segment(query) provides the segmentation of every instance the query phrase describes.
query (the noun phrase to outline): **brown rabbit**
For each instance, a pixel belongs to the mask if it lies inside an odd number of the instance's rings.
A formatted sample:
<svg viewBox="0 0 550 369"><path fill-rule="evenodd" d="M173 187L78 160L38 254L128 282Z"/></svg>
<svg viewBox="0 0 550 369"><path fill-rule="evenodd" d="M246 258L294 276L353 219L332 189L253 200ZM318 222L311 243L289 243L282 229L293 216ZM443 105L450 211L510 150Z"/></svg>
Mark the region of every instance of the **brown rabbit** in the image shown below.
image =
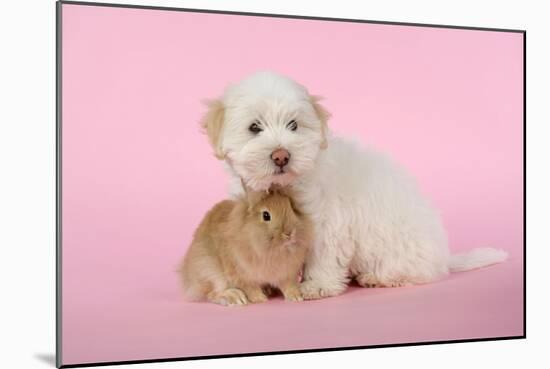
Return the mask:
<svg viewBox="0 0 550 369"><path fill-rule="evenodd" d="M275 287L281 290L286 300L295 301L303 301L298 285L298 278L313 236L311 221L296 207L288 190L276 187L268 191L256 192L246 191L245 196L234 201L225 199L208 212L196 231L192 242L184 258L181 270L184 291L184 295L189 301L205 300L224 305L240 305L267 301L263 287Z"/></svg>

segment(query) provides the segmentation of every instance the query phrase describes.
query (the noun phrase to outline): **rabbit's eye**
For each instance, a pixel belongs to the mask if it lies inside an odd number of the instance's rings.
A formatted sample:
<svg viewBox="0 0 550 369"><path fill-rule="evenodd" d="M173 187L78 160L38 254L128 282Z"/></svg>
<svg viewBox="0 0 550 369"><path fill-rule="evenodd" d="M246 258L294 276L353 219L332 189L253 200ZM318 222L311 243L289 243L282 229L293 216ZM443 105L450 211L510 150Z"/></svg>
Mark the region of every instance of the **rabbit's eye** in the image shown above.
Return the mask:
<svg viewBox="0 0 550 369"><path fill-rule="evenodd" d="M271 220L271 216L269 212L267 211L263 211L262 216L264 221L269 221Z"/></svg>

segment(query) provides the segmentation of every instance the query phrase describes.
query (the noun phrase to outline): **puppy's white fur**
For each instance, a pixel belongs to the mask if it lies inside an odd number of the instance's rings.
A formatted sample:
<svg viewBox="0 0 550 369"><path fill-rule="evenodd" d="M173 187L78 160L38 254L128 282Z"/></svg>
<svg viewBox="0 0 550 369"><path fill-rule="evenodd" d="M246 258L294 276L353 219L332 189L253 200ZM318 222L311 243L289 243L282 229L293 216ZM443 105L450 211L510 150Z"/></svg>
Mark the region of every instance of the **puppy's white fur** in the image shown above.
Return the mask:
<svg viewBox="0 0 550 369"><path fill-rule="evenodd" d="M306 298L318 298L336 295L344 291L350 278L355 278L361 286L398 286L436 281L454 270L467 270L503 261L507 256L506 252L490 248L476 249L467 254L450 256L445 232L438 214L421 194L413 179L386 156L363 148L345 139L327 136L326 122L328 115L315 98L302 86L290 79L271 72L262 72L253 75L235 85L228 87L218 104L217 124L208 119L203 122L219 157L224 159L233 178L231 190L233 196L242 192L241 178L254 190L266 189L273 183L293 186L297 200L315 223L315 243L307 260L301 289ZM282 147L292 154L285 173L279 174L270 157L272 151ZM264 129L258 135L250 132L249 127L255 121ZM298 128L294 131L288 128L291 120L297 121Z"/></svg>

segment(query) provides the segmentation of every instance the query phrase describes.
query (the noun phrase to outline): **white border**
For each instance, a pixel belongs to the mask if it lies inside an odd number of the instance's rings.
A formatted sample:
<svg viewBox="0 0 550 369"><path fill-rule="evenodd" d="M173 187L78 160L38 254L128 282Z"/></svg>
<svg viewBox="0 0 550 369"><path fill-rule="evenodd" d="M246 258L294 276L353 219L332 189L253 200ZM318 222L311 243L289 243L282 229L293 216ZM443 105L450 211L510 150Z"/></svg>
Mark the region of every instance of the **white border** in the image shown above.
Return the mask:
<svg viewBox="0 0 550 369"><path fill-rule="evenodd" d="M49 0L6 1L0 13L0 32L2 39L2 56L0 60L0 169L0 224L2 313L0 319L2 346L1 366L8 368L52 368L48 361L54 351L54 286L55 132L54 127L55 87L55 4ZM128 2L133 4L351 18L405 22L522 29L527 29L528 181L528 340L460 344L307 354L136 365L132 368L221 368L340 367L344 365L367 367L477 368L490 367L519 368L528 362L539 363L547 362L547 344L550 333L547 275L550 252L548 225L549 194L548 143L550 120L548 109L549 96L548 92L550 59L548 13L544 8L544 2L528 1L378 1L320 2L278 0L266 2L226 0L178 1L136 1Z"/></svg>

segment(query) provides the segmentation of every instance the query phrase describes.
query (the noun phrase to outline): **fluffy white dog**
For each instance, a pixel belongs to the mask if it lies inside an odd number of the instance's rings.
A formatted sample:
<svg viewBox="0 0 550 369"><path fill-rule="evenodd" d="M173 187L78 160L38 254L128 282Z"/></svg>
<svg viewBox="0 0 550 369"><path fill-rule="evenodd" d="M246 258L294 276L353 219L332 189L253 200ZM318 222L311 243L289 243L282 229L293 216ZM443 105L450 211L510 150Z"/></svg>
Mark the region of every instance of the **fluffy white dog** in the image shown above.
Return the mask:
<svg viewBox="0 0 550 369"><path fill-rule="evenodd" d="M445 231L437 213L420 193L414 180L385 156L359 147L349 141L331 136L327 127L328 113L319 103L319 98L310 95L304 87L290 79L271 72L262 72L253 75L234 85L228 87L222 97L209 103L209 109L202 122L217 157L224 160L233 177L232 195L242 192L241 179L254 190L266 189L273 183L292 186L296 195L296 200L315 222L315 243L306 263L301 289L305 298L311 299L337 295L345 290L350 279L355 278L362 287L381 286L389 287L432 282L445 276L451 271L463 271L503 261L508 257L505 251L482 247L461 255L450 255Z"/></svg>

